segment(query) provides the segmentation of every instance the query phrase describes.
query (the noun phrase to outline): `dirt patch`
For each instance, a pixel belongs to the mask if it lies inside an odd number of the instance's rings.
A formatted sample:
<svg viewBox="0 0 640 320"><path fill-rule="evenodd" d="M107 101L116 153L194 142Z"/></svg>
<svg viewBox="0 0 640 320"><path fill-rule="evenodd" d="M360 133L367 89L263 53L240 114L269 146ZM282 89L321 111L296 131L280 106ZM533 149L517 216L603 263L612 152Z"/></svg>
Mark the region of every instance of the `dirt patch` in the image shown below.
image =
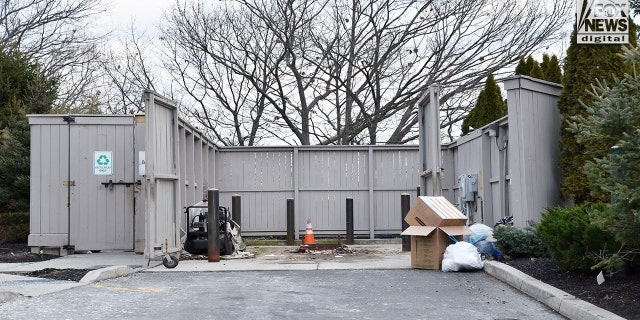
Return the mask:
<svg viewBox="0 0 640 320"><path fill-rule="evenodd" d="M30 248L25 244L21 244L5 243L0 245L0 263L10 263L31 262L35 262L44 261L52 259L59 257L55 255L31 253Z"/></svg>
<svg viewBox="0 0 640 320"><path fill-rule="evenodd" d="M24 263L45 261L57 258L59 256L46 254L32 253L26 244L15 244L5 243L0 245L0 263ZM59 269L47 268L41 270L25 273L13 273L13 274L58 280L79 281L91 270L85 269Z"/></svg>
<svg viewBox="0 0 640 320"><path fill-rule="evenodd" d="M22 275L33 277L61 280L73 281L77 282L81 280L90 270L86 269L60 269L46 268L44 269L30 272L26 273L19 273Z"/></svg>
<svg viewBox="0 0 640 320"><path fill-rule="evenodd" d="M250 247L246 250L255 254L257 259L273 260L271 259L298 261L311 261L315 260L328 261L346 261L372 259L384 254L384 255L401 254L401 248L396 246L391 247L379 246L361 246L355 245L351 246L343 245L333 249L320 246L316 248L308 248L303 246L295 247L264 247L258 246L254 247Z"/></svg>
<svg viewBox="0 0 640 320"><path fill-rule="evenodd" d="M372 245L362 246L355 245L351 246L342 245L332 249L321 245L315 248L309 248L302 246L248 246L246 250L254 255L255 259L261 260L300 261L349 261L370 259L375 258L382 254L387 255L400 254L401 250L399 247L371 246ZM180 260L208 260L208 255L194 255L183 252L180 257Z"/></svg>

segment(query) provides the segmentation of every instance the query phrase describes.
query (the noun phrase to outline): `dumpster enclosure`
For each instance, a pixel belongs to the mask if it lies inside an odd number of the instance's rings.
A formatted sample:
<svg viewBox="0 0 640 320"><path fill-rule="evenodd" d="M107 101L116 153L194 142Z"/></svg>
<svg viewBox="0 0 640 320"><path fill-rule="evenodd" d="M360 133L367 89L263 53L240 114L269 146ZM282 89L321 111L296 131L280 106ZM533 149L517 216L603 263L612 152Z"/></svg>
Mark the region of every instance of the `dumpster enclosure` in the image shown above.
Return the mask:
<svg viewBox="0 0 640 320"><path fill-rule="evenodd" d="M128 250L143 253L150 258L159 257L162 249L179 250L186 235L183 209L203 200L209 187L220 189L220 205L230 207L232 195L241 195L242 218L240 222L244 236L286 236L286 201L294 198L296 239L304 232L307 218L311 218L317 236L345 235L346 199L352 197L354 205L354 231L356 236L370 238L398 235L403 231L399 196L404 193L416 198L421 183L422 195L432 195L434 188L469 217L470 221L491 225L502 217L513 216L516 225L523 226L530 220L537 221L545 207L558 205L557 166L560 115L555 105L561 86L523 76L518 76L505 82L509 104L509 115L448 144L355 146L233 147L218 147L202 133L178 117L176 103L151 91L143 92L146 115L30 115L31 139L31 196L29 245L34 250L63 255L74 250ZM426 97L436 97L437 92L431 91ZM422 101L416 107L421 108L426 104ZM430 131L421 131L423 137Z"/></svg>

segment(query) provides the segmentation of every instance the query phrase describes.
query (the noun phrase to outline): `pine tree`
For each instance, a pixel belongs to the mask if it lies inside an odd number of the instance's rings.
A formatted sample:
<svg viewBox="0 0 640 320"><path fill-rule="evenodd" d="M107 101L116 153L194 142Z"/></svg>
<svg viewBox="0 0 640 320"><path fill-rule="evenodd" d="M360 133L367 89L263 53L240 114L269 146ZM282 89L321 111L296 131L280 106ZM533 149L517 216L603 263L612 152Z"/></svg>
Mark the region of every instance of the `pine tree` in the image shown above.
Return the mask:
<svg viewBox="0 0 640 320"><path fill-rule="evenodd" d="M559 65L558 59L556 55L553 55L550 59L547 65L543 70L544 70L544 80L556 83L562 83L562 72Z"/></svg>
<svg viewBox="0 0 640 320"><path fill-rule="evenodd" d="M479 128L487 124L504 116L505 114L505 109L500 90L492 74L489 73L486 81L485 86L479 95L475 106L469 113L463 122L462 127L462 133L467 134L471 128Z"/></svg>
<svg viewBox="0 0 640 320"><path fill-rule="evenodd" d="M547 54L543 54L542 58L542 62L540 64L541 69L546 73L546 71L549 67L550 62L550 58Z"/></svg>
<svg viewBox="0 0 640 320"><path fill-rule="evenodd" d="M544 80L544 74L543 70L536 60L534 61L532 69L528 76L539 79Z"/></svg>
<svg viewBox="0 0 640 320"><path fill-rule="evenodd" d="M0 186L0 213L14 211L28 211L29 205L29 191L30 155L29 148L30 144L29 125L26 117L26 113L45 113L49 111L56 96L56 81L45 78L37 65L29 63L22 55L14 51L5 51L0 47L0 178L3 182Z"/></svg>
<svg viewBox="0 0 640 320"><path fill-rule="evenodd" d="M529 55L526 60L526 73L523 74L526 75L530 76L536 64L538 64L536 60L530 55Z"/></svg>
<svg viewBox="0 0 640 320"><path fill-rule="evenodd" d="M614 76L618 76L631 71L630 66L618 55L621 51L621 45L587 44L576 44L576 30L574 25L574 30L571 36L571 44L568 48L563 79L563 89L559 98L558 106L564 119L569 119L574 116L585 116L585 108L579 101L590 106L595 98L587 93L592 83L599 79L607 83L611 83ZM561 191L564 197L572 199L577 203L601 201L608 201L609 194L599 193L592 194L593 186L585 179L584 164L593 159L593 153L597 150L606 150L607 146L600 143L591 142L587 143L581 143L577 141L574 134L568 130L568 121L561 122L560 143L561 154L558 162L561 173ZM631 45L636 46L636 30L632 22L629 34Z"/></svg>
<svg viewBox="0 0 640 320"><path fill-rule="evenodd" d="M597 83L593 92L595 97L593 102L584 106L585 111L583 115L573 116L567 128L575 135L578 144L590 146L601 146L601 149L593 149L590 153L591 159L587 161L584 166L586 177L596 193L613 195L612 215L600 216L602 224L615 231L619 241L625 244L627 251L636 252L635 261L640 264L640 238L636 235L640 227L640 166L640 88L640 78L636 72L630 72L621 80L615 79L612 86L608 87L603 83ZM640 64L640 50L636 48L624 52L628 63Z"/></svg>
<svg viewBox="0 0 640 320"><path fill-rule="evenodd" d="M517 75L528 75L529 71L528 69L527 71L527 66L524 57L520 57L520 59L518 65L516 66L515 73Z"/></svg>
<svg viewBox="0 0 640 320"><path fill-rule="evenodd" d="M543 80L557 83L561 83L562 79L562 73L560 69L557 57L554 55L550 58L547 54L543 54L541 63L539 63L530 55L525 62L525 59L521 57L515 71L515 75L524 75Z"/></svg>

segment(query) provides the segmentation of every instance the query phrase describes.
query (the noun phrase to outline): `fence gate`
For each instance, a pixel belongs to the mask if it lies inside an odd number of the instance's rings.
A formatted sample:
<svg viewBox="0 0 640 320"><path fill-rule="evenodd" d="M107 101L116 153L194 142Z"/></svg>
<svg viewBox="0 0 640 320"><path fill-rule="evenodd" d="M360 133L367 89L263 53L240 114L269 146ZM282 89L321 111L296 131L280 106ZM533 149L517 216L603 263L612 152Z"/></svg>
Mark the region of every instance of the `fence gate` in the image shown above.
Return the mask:
<svg viewBox="0 0 640 320"><path fill-rule="evenodd" d="M70 180L65 184L70 184L68 189L70 202L69 213L70 223L69 244L78 250L133 249L134 229L134 199L139 183L135 182L134 161L134 121L132 117L77 116L64 118L68 123L69 135L69 160L68 167Z"/></svg>
<svg viewBox="0 0 640 320"><path fill-rule="evenodd" d="M174 102L164 98L151 91L145 91L143 98L145 103L146 125L146 134L145 153L146 167L145 171L146 195L145 256L152 258L161 256L162 250L177 251L181 246L179 236L180 222L180 209L178 140L178 123L177 108Z"/></svg>

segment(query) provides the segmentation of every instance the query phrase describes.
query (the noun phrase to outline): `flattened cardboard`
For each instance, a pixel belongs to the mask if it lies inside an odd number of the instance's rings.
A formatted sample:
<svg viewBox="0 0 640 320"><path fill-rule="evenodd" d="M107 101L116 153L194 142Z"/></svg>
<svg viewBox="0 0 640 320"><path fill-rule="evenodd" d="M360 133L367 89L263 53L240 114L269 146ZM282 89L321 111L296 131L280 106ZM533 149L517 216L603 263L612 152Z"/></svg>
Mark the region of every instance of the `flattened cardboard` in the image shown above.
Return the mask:
<svg viewBox="0 0 640 320"><path fill-rule="evenodd" d="M419 196L416 200L404 220L411 226L433 226L437 227L444 226L455 226L464 225L468 218L444 197L437 197Z"/></svg>
<svg viewBox="0 0 640 320"><path fill-rule="evenodd" d="M410 226L401 233L401 235L412 235L423 236L427 236L433 231L438 228L435 227L423 226Z"/></svg>
<svg viewBox="0 0 640 320"><path fill-rule="evenodd" d="M465 226L445 226L438 228L443 231L450 236L451 236L471 235L475 233L472 230Z"/></svg>
<svg viewBox="0 0 640 320"><path fill-rule="evenodd" d="M436 228L438 227L424 226L410 226L401 233L401 235L427 236L432 232L437 229L439 229L446 233L447 235L452 236L468 235L475 234L472 230L465 226L448 226L442 227Z"/></svg>

